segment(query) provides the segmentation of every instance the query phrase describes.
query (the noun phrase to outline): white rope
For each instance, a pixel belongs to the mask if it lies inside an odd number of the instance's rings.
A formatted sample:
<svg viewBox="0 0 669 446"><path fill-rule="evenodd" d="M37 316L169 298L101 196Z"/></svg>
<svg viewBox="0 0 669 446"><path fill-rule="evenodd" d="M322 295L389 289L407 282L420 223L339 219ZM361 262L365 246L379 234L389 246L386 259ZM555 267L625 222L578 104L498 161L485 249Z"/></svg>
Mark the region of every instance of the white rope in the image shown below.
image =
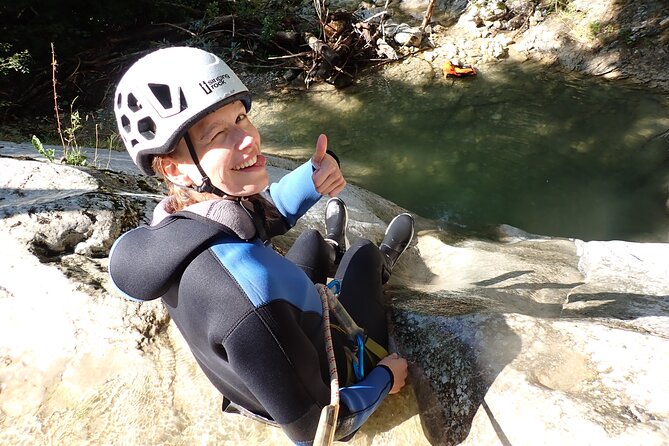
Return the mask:
<svg viewBox="0 0 669 446"><path fill-rule="evenodd" d="M328 302L335 297L334 296L331 290L326 286L321 284L317 284L317 288L320 296L323 310L323 317L324 333L327 357L328 361L331 384L331 405L339 405L339 387L336 362L332 339L330 324L329 309Z"/></svg>
<svg viewBox="0 0 669 446"><path fill-rule="evenodd" d="M315 284L321 299L323 317L324 335L330 378L331 398L330 405L323 408L316 435L314 442L315 445L331 445L334 439L334 436L339 406L339 384L337 374L337 369L330 326L329 309L328 301L334 298L333 292L326 286L322 284Z"/></svg>

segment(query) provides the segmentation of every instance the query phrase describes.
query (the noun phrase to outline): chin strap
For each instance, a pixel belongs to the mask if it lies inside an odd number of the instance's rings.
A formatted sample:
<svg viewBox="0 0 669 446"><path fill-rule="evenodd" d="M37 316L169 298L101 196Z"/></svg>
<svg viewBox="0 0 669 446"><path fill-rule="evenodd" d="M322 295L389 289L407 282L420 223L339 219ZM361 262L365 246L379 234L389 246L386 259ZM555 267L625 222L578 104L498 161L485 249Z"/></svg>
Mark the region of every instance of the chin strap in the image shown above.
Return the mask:
<svg viewBox="0 0 669 446"><path fill-rule="evenodd" d="M200 193L212 193L223 198L235 198L232 195L225 192L213 185L201 166L188 132L183 136L192 159L202 177L202 183L199 185L194 185L190 187Z"/></svg>
<svg viewBox="0 0 669 446"><path fill-rule="evenodd" d="M263 209L257 199L252 201L245 197L238 197L227 193L213 185L201 166L188 132L183 136L192 159L202 177L202 182L200 186L194 185L188 187L202 193L211 193L225 199L237 201L245 212L251 219L256 229L256 236L262 240L266 244L270 241L264 224L265 214Z"/></svg>

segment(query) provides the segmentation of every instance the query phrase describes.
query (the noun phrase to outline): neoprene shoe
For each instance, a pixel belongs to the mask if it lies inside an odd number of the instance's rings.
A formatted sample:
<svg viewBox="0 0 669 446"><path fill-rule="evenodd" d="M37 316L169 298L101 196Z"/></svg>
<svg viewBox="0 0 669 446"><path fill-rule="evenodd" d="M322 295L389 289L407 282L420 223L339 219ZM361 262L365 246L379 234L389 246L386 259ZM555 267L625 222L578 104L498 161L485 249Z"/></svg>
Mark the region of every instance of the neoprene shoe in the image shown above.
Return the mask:
<svg viewBox="0 0 669 446"><path fill-rule="evenodd" d="M333 197L328 200L325 209L325 222L326 234L325 239L335 248L336 256L335 262L338 263L346 250L346 228L348 220L348 216L346 207L343 201L337 197Z"/></svg>
<svg viewBox="0 0 669 446"><path fill-rule="evenodd" d="M384 238L379 247L384 259L383 276L383 283L388 282L392 270L400 256L405 252L414 236L414 218L408 213L402 213L394 218L387 227Z"/></svg>

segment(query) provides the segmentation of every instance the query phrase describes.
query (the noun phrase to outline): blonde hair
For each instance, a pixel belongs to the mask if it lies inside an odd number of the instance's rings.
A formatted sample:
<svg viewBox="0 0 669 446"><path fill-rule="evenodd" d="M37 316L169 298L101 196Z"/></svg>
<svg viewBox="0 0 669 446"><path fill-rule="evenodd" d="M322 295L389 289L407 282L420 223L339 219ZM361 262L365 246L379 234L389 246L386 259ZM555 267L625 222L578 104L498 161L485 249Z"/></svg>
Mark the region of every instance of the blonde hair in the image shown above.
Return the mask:
<svg viewBox="0 0 669 446"><path fill-rule="evenodd" d="M164 161L169 157L169 153L164 155L155 155L152 161L152 169L163 179L168 190L168 197L169 199L166 206L166 212L171 213L178 212L191 205L204 201L208 199L205 195L194 190L176 185L166 178L164 166Z"/></svg>
<svg viewBox="0 0 669 446"><path fill-rule="evenodd" d="M169 158L169 154L155 155L152 161L152 169L163 179L168 190L168 200L165 208L168 213L173 213L178 212L191 205L211 199L212 197L188 188L176 185L167 179L165 174L164 161ZM260 213L261 219L266 232L270 234L281 234L287 231L288 227L283 228L286 223L284 218L273 204L259 194L255 194L245 198L254 205L254 212Z"/></svg>

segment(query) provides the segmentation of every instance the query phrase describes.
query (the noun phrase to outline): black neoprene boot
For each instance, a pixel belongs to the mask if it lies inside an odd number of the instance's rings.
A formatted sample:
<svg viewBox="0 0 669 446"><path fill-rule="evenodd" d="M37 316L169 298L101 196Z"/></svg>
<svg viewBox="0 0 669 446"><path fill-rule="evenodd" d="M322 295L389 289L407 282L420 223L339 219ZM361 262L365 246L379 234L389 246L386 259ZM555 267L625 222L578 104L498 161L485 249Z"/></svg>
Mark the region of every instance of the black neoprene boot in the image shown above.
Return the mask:
<svg viewBox="0 0 669 446"><path fill-rule="evenodd" d="M334 263L338 264L346 250L346 228L348 220L348 216L346 207L343 201L336 197L328 199L325 209L325 223L326 233L325 240L334 247L335 255Z"/></svg>
<svg viewBox="0 0 669 446"><path fill-rule="evenodd" d="M402 213L394 218L387 227L384 238L379 247L384 260L382 283L386 283L389 279L393 268L399 258L409 246L414 234L414 219L409 213Z"/></svg>

